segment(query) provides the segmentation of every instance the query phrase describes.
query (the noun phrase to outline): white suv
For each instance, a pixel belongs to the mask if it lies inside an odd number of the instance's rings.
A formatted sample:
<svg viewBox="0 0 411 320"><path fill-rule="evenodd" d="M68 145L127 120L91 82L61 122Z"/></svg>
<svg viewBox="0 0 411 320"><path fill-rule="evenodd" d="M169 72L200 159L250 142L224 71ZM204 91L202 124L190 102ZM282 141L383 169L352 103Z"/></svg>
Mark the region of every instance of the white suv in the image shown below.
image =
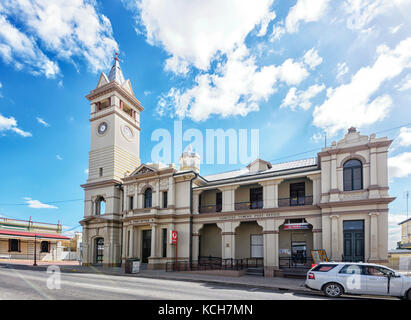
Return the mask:
<svg viewBox="0 0 411 320"><path fill-rule="evenodd" d="M311 289L322 291L326 296L333 297L337 297L344 293L351 294L383 295L388 296L393 296L411 300L411 277L402 275L387 267L375 264L361 263L354 263L346 262L342 263L332 262L325 262L319 264L310 270L307 274L305 286Z"/></svg>

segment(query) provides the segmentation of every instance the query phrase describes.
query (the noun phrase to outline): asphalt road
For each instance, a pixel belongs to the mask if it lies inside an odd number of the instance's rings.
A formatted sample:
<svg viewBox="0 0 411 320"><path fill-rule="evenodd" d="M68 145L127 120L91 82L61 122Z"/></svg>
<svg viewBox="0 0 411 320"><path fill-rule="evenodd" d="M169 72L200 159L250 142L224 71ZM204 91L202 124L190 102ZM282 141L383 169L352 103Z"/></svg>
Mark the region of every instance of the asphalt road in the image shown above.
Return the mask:
<svg viewBox="0 0 411 320"><path fill-rule="evenodd" d="M148 299L163 300L215 300L299 300L303 299L318 300L328 299L320 295L315 295L286 292L243 286L218 285L213 283L193 282L146 278L77 273L60 273L60 289L53 289L57 282L51 280L59 278L57 274L51 274L43 270L17 268L10 265L0 265L0 299L20 300L25 299L45 300L88 299L112 299L116 300L133 299L143 300Z"/></svg>

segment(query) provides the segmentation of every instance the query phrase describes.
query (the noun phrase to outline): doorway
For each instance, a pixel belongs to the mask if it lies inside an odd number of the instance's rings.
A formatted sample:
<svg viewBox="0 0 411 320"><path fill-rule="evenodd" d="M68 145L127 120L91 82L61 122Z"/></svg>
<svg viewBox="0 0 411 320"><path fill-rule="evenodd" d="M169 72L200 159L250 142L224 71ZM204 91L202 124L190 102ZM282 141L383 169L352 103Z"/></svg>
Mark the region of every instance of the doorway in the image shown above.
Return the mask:
<svg viewBox="0 0 411 320"><path fill-rule="evenodd" d="M102 238L97 238L95 244L95 248L96 252L95 261L96 264L100 265L103 263L104 251L104 239Z"/></svg>
<svg viewBox="0 0 411 320"><path fill-rule="evenodd" d="M344 241L344 250L343 261L356 262L364 262L364 220L350 220L348 221L343 222L344 235L343 233Z"/></svg>
<svg viewBox="0 0 411 320"><path fill-rule="evenodd" d="M148 258L151 254L151 230L143 230L142 233L142 263L148 263Z"/></svg>

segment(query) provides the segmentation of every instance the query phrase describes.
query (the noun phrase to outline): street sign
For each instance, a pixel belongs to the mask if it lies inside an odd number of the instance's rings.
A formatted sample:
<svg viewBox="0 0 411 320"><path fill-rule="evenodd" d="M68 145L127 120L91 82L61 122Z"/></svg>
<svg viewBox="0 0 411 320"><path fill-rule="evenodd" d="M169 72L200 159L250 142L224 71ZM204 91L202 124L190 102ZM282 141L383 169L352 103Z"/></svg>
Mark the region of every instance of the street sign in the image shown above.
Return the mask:
<svg viewBox="0 0 411 320"><path fill-rule="evenodd" d="M173 230L171 230L170 233L169 243L172 244L177 244L178 236L178 235L177 231Z"/></svg>

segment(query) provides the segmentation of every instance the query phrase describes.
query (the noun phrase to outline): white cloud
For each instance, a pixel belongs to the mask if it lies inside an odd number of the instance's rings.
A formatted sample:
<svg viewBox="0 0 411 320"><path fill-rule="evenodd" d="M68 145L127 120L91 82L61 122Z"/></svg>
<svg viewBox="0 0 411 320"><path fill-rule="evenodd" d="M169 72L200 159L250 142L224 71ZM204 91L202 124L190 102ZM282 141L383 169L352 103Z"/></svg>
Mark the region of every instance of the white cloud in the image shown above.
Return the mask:
<svg viewBox="0 0 411 320"><path fill-rule="evenodd" d="M56 158L58 160L63 160L63 158L59 155L57 153Z"/></svg>
<svg viewBox="0 0 411 320"><path fill-rule="evenodd" d="M374 98L378 90L385 81L392 79L397 76L405 69L411 67L411 38L407 38L399 43L393 50L384 45L377 48L378 57L373 65L361 68L352 78L350 83L342 85L327 92L327 100L321 105L316 107L313 113L313 125L327 130L330 135L336 134L339 130L348 128L352 126L359 127L369 125L381 120L386 117L392 105L392 100L390 96L386 94L380 95Z"/></svg>
<svg viewBox="0 0 411 320"><path fill-rule="evenodd" d="M43 74L48 78L54 78L59 72L59 68L57 64L49 59L39 48L33 39L20 31L7 20L5 16L0 13L0 55L5 63L9 64L12 63L19 70L25 65L33 75Z"/></svg>
<svg viewBox="0 0 411 320"><path fill-rule="evenodd" d="M349 71L349 67L347 66L346 62L342 62L344 63L338 63L337 66L337 79L339 79Z"/></svg>
<svg viewBox="0 0 411 320"><path fill-rule="evenodd" d="M259 109L258 103L263 100L267 100L276 90L275 84L279 81L292 85L297 85L309 75L302 63L288 59L280 66L271 65L258 68L255 62L255 58L251 56L248 49L243 45L227 55L227 61L219 65L217 73L203 73L198 75L195 80L196 84L191 89L183 90L173 88L160 99L156 110L159 115L163 115L167 112L172 111L181 118L187 116L196 121L203 121L213 114L224 116L239 115L244 116L251 112Z"/></svg>
<svg viewBox="0 0 411 320"><path fill-rule="evenodd" d="M403 81L395 86L396 87L398 91L405 91L411 89L411 75L407 75Z"/></svg>
<svg viewBox="0 0 411 320"><path fill-rule="evenodd" d="M56 0L52 1L44 0L3 0L0 10L0 54L7 63L12 63L19 69L26 67L34 74L43 74L47 77L53 77L60 72L57 63L49 59L46 55L46 51L51 53L60 59L71 61L77 56L85 59L93 72L109 66L113 52L118 50L118 46L113 37L111 24L108 18L97 12L95 8L96 4L95 0L78 0L74 1Z"/></svg>
<svg viewBox="0 0 411 320"><path fill-rule="evenodd" d="M28 205L28 207L38 209L58 209L58 207L56 206L43 203L38 200L33 200L32 198L26 197L24 199L25 201Z"/></svg>
<svg viewBox="0 0 411 320"><path fill-rule="evenodd" d="M298 106L304 110L308 110L312 105L310 100L321 92L325 89L325 85L318 85L316 84L311 86L305 91L299 90L295 87L290 88L286 96L283 100L280 108L289 107L294 111Z"/></svg>
<svg viewBox="0 0 411 320"><path fill-rule="evenodd" d="M305 53L303 58L305 63L311 68L309 69L313 69L317 66L321 64L323 60L322 57L319 56L317 50L314 48L312 48Z"/></svg>
<svg viewBox="0 0 411 320"><path fill-rule="evenodd" d="M400 147L406 147L411 146L411 128L404 127L400 129L399 137L398 135L397 139Z"/></svg>
<svg viewBox="0 0 411 320"><path fill-rule="evenodd" d="M161 45L171 56L165 64L166 69L178 73L186 73L191 65L201 70L208 70L211 61L218 55L229 53L237 46L242 44L246 36L256 27L261 25L260 31L264 32L264 25L275 15L269 11L274 0L262 0L253 2L246 0L239 0L235 1L227 0L192 1L156 0L152 1L146 0L140 0L136 3L139 9L137 20L140 32L145 34L150 45ZM129 1L126 1L126 7L130 8Z"/></svg>
<svg viewBox="0 0 411 320"><path fill-rule="evenodd" d="M89 169L85 169L84 172L84 174L88 175L89 173Z"/></svg>
<svg viewBox="0 0 411 320"><path fill-rule="evenodd" d="M388 165L389 177L390 179L397 178L403 178L409 176L411 173L411 152L404 152L392 157L388 157Z"/></svg>
<svg viewBox="0 0 411 320"><path fill-rule="evenodd" d="M402 25L401 23L400 25L399 25L392 27L389 28L390 33L394 34L396 33L401 29Z"/></svg>
<svg viewBox="0 0 411 320"><path fill-rule="evenodd" d="M40 117L36 117L36 119L38 122L39 123L46 127L47 127L51 126L45 121L41 118Z"/></svg>
<svg viewBox="0 0 411 320"><path fill-rule="evenodd" d="M377 17L381 15L387 14L391 9L396 9L402 12L408 12L407 9L411 9L411 1L407 0L389 0L391 1L383 0L346 0L344 3L344 11L348 14L347 25L348 29L359 30L365 30L371 23ZM396 33L398 26L389 30L392 33Z"/></svg>
<svg viewBox="0 0 411 320"><path fill-rule="evenodd" d="M17 127L17 122L14 117L11 117L7 118L3 116L0 113L0 134L5 134L4 132L8 131L12 131L24 137L30 137L33 135L29 132L24 131Z"/></svg>
<svg viewBox="0 0 411 320"><path fill-rule="evenodd" d="M288 14L285 20L285 26L288 33L294 33L298 31L300 22L313 22L317 21L322 17L326 10L328 6L329 0L314 0L316 1L308 0L298 0L295 6L290 9Z"/></svg>
<svg viewBox="0 0 411 320"><path fill-rule="evenodd" d="M261 37L265 35L266 35L268 26L270 22L276 18L276 14L273 10L272 12L268 12L263 18L261 22L261 26L259 31L257 34L257 36Z"/></svg>
<svg viewBox="0 0 411 320"><path fill-rule="evenodd" d="M388 249L395 249L397 246L397 242L401 240L401 226L397 224L403 221L407 218L406 214L401 214L391 213L391 211L388 215Z"/></svg>

